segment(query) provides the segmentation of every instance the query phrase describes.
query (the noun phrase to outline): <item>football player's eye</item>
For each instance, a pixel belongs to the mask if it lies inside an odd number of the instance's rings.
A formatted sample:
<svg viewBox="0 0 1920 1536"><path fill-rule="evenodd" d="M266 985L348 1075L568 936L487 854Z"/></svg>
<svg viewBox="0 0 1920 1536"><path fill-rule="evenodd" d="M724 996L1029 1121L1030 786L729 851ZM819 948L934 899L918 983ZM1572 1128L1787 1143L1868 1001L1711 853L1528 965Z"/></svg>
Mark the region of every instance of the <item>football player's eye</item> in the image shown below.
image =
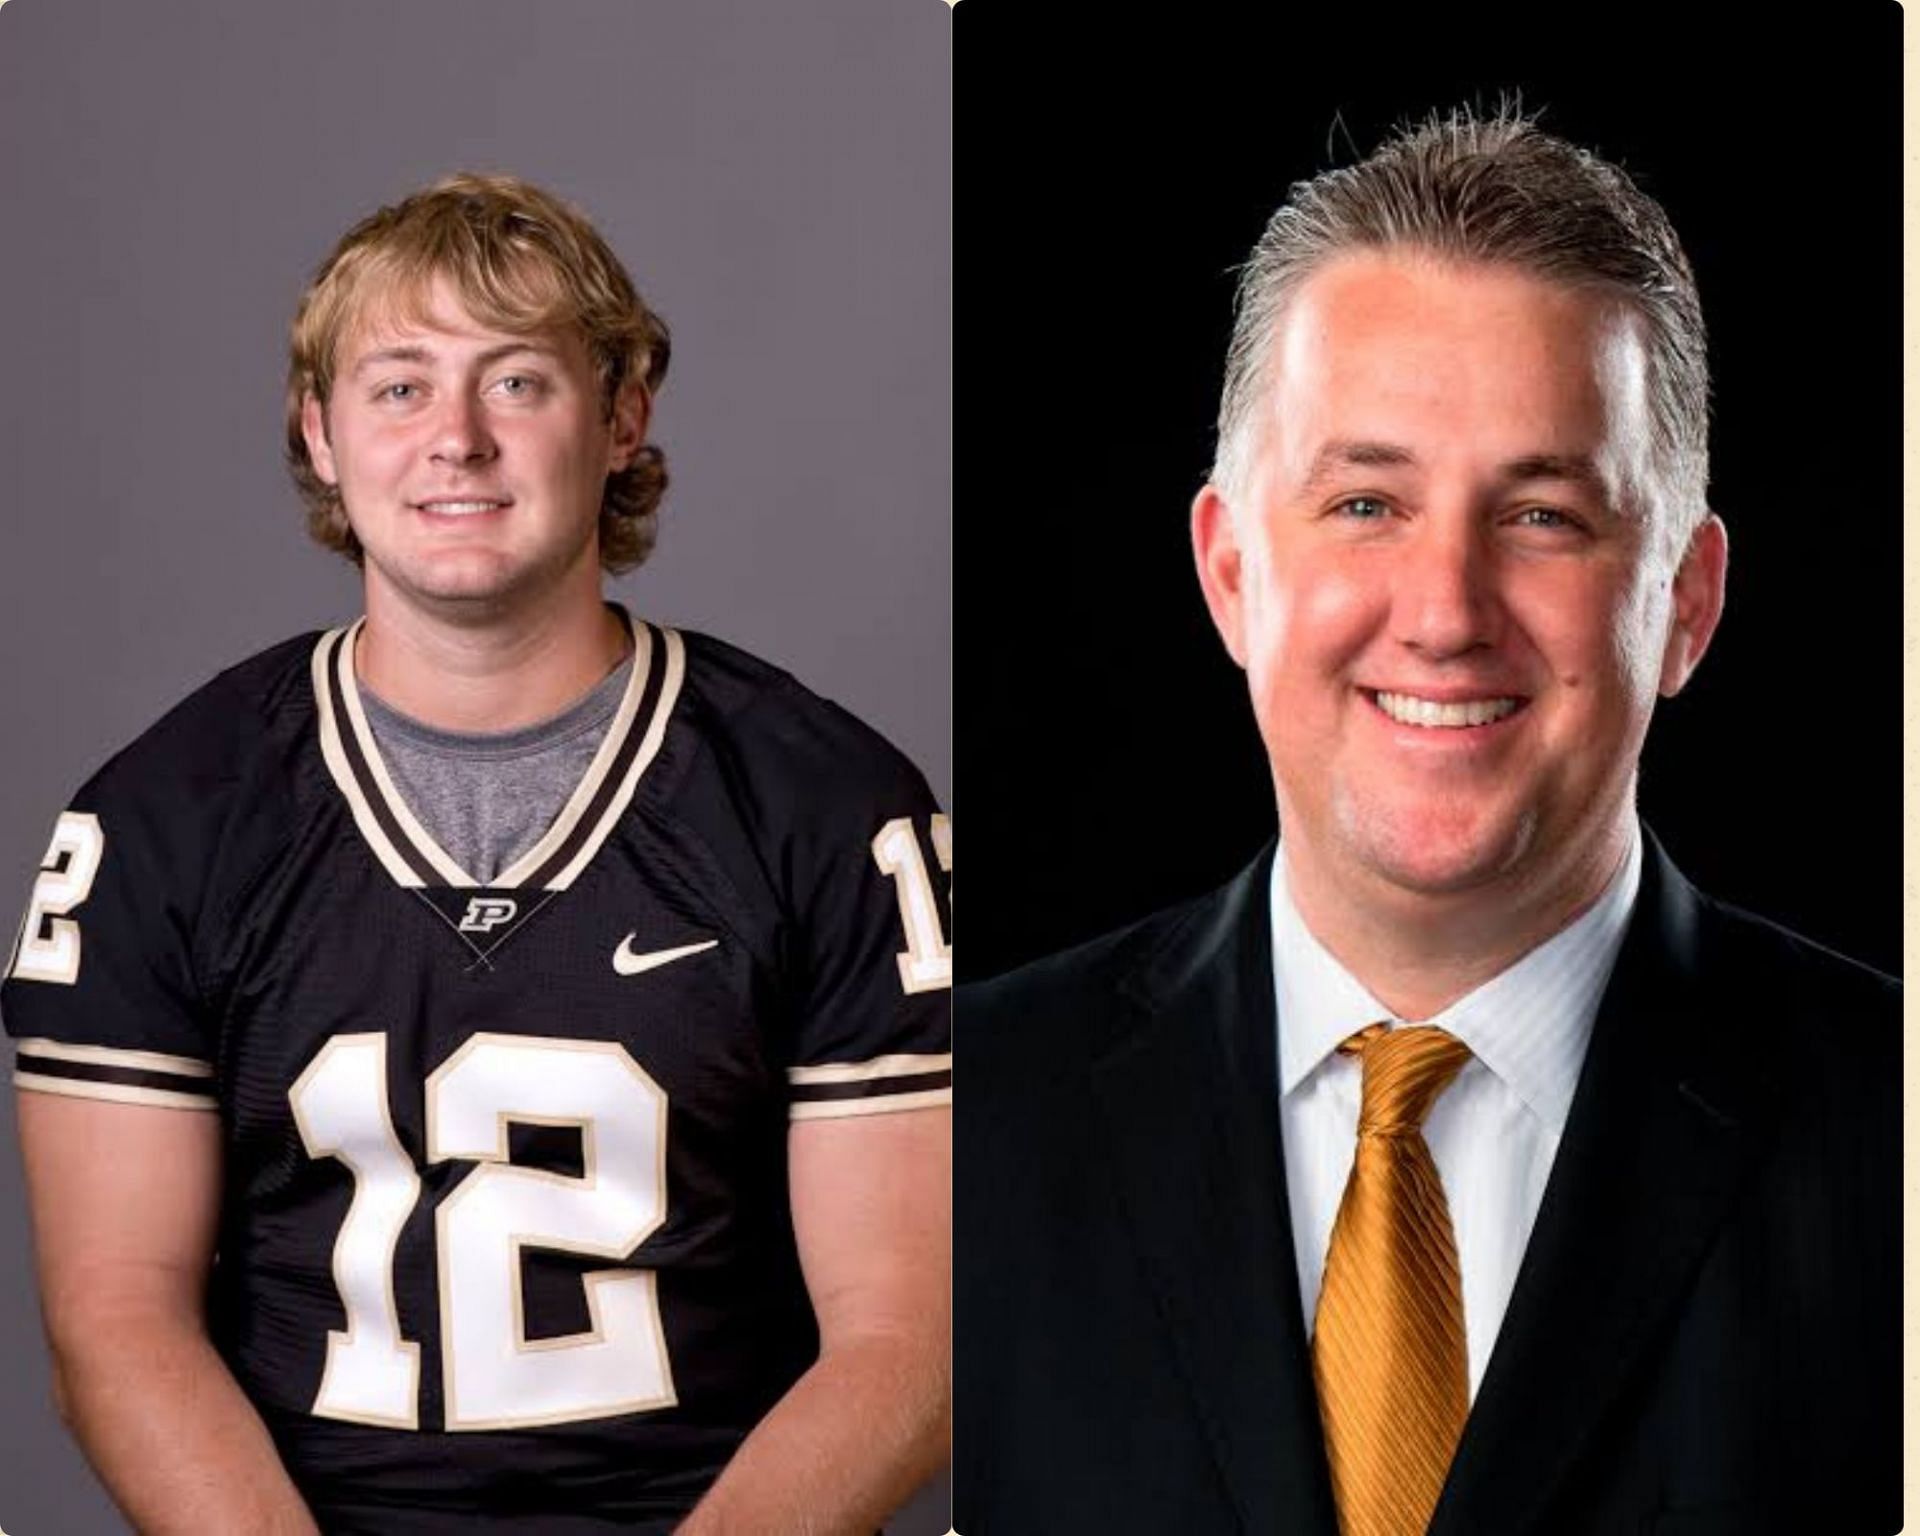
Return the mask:
<svg viewBox="0 0 1920 1536"><path fill-rule="evenodd" d="M503 394L511 398L523 399L533 397L540 392L543 381L536 376L528 374L515 374L502 377L497 381L496 388Z"/></svg>
<svg viewBox="0 0 1920 1536"><path fill-rule="evenodd" d="M378 399L404 402L417 398L419 391L416 385L402 381L382 386L377 393Z"/></svg>

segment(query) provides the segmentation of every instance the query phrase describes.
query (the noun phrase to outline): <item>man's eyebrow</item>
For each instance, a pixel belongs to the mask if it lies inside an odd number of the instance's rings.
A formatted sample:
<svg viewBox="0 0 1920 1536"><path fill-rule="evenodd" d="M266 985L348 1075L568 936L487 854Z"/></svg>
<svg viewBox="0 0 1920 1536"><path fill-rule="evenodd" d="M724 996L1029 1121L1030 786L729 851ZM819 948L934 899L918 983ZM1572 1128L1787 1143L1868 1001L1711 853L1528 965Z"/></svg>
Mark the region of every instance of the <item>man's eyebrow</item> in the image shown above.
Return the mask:
<svg viewBox="0 0 1920 1536"><path fill-rule="evenodd" d="M351 371L356 377L375 366L394 362L425 363L432 361L434 354L430 348L415 344L404 344L384 348L365 354L356 361ZM484 366L516 353L527 352L550 357L557 356L555 348L532 338L501 343L477 355L476 362Z"/></svg>
<svg viewBox="0 0 1920 1536"><path fill-rule="evenodd" d="M1302 483L1302 490L1309 492L1341 468L1401 468L1417 464L1418 456L1407 447L1379 440L1331 440L1318 450ZM1499 478L1511 484L1545 480L1575 483L1603 493L1608 490L1608 482L1590 454L1527 454L1507 461L1498 466Z"/></svg>
<svg viewBox="0 0 1920 1536"><path fill-rule="evenodd" d="M1417 456L1409 449L1399 445L1374 440L1332 440L1322 445L1315 455L1302 484L1302 491L1311 491L1336 470L1342 468L1406 467L1417 462Z"/></svg>
<svg viewBox="0 0 1920 1536"><path fill-rule="evenodd" d="M1543 480L1573 482L1604 493L1609 489L1607 480L1591 456L1584 454L1557 455L1553 454L1526 455L1501 465L1501 478L1515 482Z"/></svg>

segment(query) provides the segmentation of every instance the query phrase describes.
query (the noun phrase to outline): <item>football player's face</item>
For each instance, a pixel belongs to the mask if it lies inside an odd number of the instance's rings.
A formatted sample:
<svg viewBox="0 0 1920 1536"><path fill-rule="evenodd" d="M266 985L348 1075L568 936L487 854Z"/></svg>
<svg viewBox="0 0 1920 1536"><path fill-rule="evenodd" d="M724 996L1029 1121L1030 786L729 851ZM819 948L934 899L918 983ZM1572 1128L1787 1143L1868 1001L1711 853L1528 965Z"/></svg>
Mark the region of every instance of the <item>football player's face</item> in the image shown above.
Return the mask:
<svg viewBox="0 0 1920 1536"><path fill-rule="evenodd" d="M375 590L418 603L496 606L573 581L598 588L597 521L607 476L631 463L645 430L644 400L631 391L610 415L583 340L574 333L519 334L496 331L475 320L447 284L433 285L420 322L376 315L346 333L339 347L333 392L324 409L310 398L303 420L315 470L340 491L349 522L363 547L370 602Z"/></svg>
<svg viewBox="0 0 1920 1536"><path fill-rule="evenodd" d="M1270 394L1259 416L1240 506L1209 485L1194 502L1195 549L1210 608L1248 683L1274 777L1291 869L1350 900L1500 889L1534 896L1599 887L1625 849L1635 766L1657 694L1678 690L1703 651L1719 611L1725 534L1710 520L1675 573L1663 567L1645 511L1652 504L1645 355L1636 326L1613 305L1509 269L1370 254L1339 258L1301 287L1273 340Z"/></svg>

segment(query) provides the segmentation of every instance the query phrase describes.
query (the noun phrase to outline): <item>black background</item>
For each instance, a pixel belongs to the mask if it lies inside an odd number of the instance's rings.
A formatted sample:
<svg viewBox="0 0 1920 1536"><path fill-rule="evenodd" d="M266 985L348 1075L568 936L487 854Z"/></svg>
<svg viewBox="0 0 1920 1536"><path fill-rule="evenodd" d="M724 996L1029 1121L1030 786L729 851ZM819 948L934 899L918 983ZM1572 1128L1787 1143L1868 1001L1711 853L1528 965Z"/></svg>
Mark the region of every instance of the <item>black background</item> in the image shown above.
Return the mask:
<svg viewBox="0 0 1920 1536"><path fill-rule="evenodd" d="M956 770L968 802L959 978L982 978L1214 886L1243 864L1274 828L1271 786L1242 682L1209 625L1187 551L1187 506L1208 470L1235 269L1293 181L1360 157L1396 120L1518 89L1547 129L1623 163L1668 210L1694 263L1709 330L1715 395L1711 502L1729 525L1732 556L1726 615L1706 662L1680 697L1660 704L1642 764L1640 807L1672 855L1703 888L1896 973L1901 948L1900 7L1890 3L1827 5L1784 25L1745 15L1691 31L1685 7L1431 13L1373 7L1308 25L1291 6L1260 22L1222 8L1159 6L1126 23L1081 8L969 0L956 9L959 232L956 319L960 412L956 513Z"/></svg>

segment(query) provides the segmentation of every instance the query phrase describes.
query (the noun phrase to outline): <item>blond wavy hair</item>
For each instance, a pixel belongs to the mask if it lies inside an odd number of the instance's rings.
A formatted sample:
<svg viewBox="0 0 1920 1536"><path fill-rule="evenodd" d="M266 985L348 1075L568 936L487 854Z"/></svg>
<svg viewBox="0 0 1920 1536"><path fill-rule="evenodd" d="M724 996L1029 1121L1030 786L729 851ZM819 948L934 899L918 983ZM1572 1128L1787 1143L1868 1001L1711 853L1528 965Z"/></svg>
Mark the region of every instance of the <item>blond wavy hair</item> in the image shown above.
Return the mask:
<svg viewBox="0 0 1920 1536"><path fill-rule="evenodd" d="M299 302L291 330L286 405L286 463L305 505L309 533L318 543L360 565L364 552L348 521L338 489L320 478L311 460L300 421L309 394L325 409L334 383L338 346L351 328L374 313L397 320L422 320L435 279L447 280L468 312L483 325L515 334L573 330L583 337L610 417L621 389L638 382L651 405L667 371L671 342L666 324L641 298L619 259L582 212L532 184L511 176L458 173L372 214L349 230L315 274ZM656 541L658 510L668 479L662 449L648 442L629 467L607 478L598 524L600 565L611 575L631 569L646 559Z"/></svg>

